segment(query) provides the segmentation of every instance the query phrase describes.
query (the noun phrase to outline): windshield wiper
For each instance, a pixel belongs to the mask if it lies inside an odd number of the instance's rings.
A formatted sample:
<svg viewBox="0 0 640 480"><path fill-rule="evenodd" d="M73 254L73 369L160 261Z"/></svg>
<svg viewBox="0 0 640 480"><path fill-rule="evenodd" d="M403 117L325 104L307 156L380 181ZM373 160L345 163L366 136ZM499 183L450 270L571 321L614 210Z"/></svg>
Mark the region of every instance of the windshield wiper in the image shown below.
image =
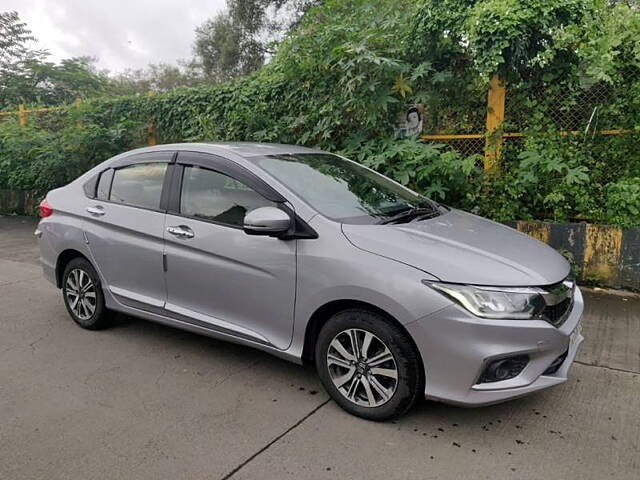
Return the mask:
<svg viewBox="0 0 640 480"><path fill-rule="evenodd" d="M377 223L380 224L405 223L415 218L419 217L423 217L432 218L439 215L437 208L438 207L433 206L429 207L418 207L410 208L392 216Z"/></svg>

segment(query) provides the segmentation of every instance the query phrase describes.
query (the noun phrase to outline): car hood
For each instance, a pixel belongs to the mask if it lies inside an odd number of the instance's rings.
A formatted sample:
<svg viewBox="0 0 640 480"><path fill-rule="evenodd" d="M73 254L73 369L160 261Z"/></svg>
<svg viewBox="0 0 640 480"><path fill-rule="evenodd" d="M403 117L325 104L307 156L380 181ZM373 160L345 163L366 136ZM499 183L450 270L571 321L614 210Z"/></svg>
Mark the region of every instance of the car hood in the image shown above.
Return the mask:
<svg viewBox="0 0 640 480"><path fill-rule="evenodd" d="M549 246L511 228L477 216L454 209L436 218L395 225L362 225L342 224L343 232L349 241L360 249L416 267L446 282L502 286L537 286L553 284L562 280L569 274L570 266L564 258Z"/></svg>

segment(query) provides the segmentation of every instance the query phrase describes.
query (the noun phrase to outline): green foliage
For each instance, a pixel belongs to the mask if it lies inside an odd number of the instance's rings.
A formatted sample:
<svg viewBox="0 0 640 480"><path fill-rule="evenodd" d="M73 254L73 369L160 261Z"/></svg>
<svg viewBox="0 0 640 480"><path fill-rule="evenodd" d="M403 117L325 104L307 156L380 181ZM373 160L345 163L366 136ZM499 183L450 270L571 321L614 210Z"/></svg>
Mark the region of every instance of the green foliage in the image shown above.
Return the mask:
<svg viewBox="0 0 640 480"><path fill-rule="evenodd" d="M611 223L622 225L640 225L640 177L634 177L609 184L606 189L606 196L607 218Z"/></svg>
<svg viewBox="0 0 640 480"><path fill-rule="evenodd" d="M593 3L598 7L590 10L587 14L583 16L582 23L569 25L565 28L554 32L553 44L556 49L570 49L575 51L579 60L572 65L581 76L583 81L591 82L602 81L609 83L619 82L623 76L640 67L640 17L637 4L631 4L624 2L617 2L609 7L605 1L601 0ZM624 65L625 69L620 69L620 65Z"/></svg>
<svg viewBox="0 0 640 480"><path fill-rule="evenodd" d="M14 11L8 12L0 12L0 69L5 70L9 68L15 61L32 56L38 53L33 51L28 47L29 42L35 40L30 31L27 27L26 23L20 21L18 13Z"/></svg>
<svg viewBox="0 0 640 480"><path fill-rule="evenodd" d="M568 31L584 33L583 23L607 9L605 0L422 0L416 7L414 25L409 42L411 49L417 51L421 56L437 63L468 67L472 65L476 72L484 76L489 76L497 72L505 79L525 79L541 65L549 66L555 60L565 64L571 46L568 42L561 45L552 43L556 38L564 35Z"/></svg>
<svg viewBox="0 0 640 480"><path fill-rule="evenodd" d="M406 27L408 7L407 2L373 2L358 0L343 2L334 0L326 2L321 8L311 9L300 27L281 46L270 67L273 73L279 75L284 83L283 101L289 108L283 112L294 131L300 132L299 143L309 143L337 150L352 133L372 137L378 135L389 135L389 121L401 107L402 94L393 88L401 74L410 75L410 66L401 60L402 46L397 33Z"/></svg>
<svg viewBox="0 0 640 480"><path fill-rule="evenodd" d="M142 143L143 130L130 122L115 123L107 127L87 122L86 118L76 113L70 115L63 129L56 131L47 130L31 126L20 127L16 121L3 121L0 125L0 188L23 190L34 190L42 194L55 187L66 184L95 165L134 145Z"/></svg>
<svg viewBox="0 0 640 480"><path fill-rule="evenodd" d="M481 182L481 171L477 166L480 162L479 156L464 157L454 151L442 152L443 145L427 144L416 139L397 140L385 138L362 142L352 138L341 153L365 165L393 178L400 183L435 199L470 209L474 207L479 197Z"/></svg>
<svg viewBox="0 0 640 480"><path fill-rule="evenodd" d="M195 59L192 63L196 68L200 69L208 80L216 82L225 81L237 76L248 74L260 68L270 56L274 54L277 42L290 30L296 26L301 17L311 5L319 3L318 0L227 0L225 9L206 21L196 29L196 38L194 44Z"/></svg>
<svg viewBox="0 0 640 480"><path fill-rule="evenodd" d="M479 71L485 74L500 73L503 78L523 78L540 59L539 54L546 50L553 36L569 28L579 28L585 17L593 12L599 0L484 0L476 3L471 9L466 25L469 32L469 44L474 56L475 63Z"/></svg>
<svg viewBox="0 0 640 480"><path fill-rule="evenodd" d="M483 204L483 212L490 216L499 220L506 220L515 218L566 221L594 219L593 215L598 212L597 199L593 195L595 190L590 183L593 174L588 167L594 163L581 139L572 136L533 135L525 137L525 146L512 162L505 162L500 178L494 180L489 193Z"/></svg>
<svg viewBox="0 0 640 480"><path fill-rule="evenodd" d="M236 76L249 73L256 70L263 65L265 57L263 51L252 44L248 46L242 30L227 11L223 11L197 28L194 49L196 57L206 76L214 81L224 81Z"/></svg>
<svg viewBox="0 0 640 480"><path fill-rule="evenodd" d="M0 121L0 188L47 190L65 183L88 168L118 152L143 144L146 125L153 119L161 142L236 140L283 142L313 146L344 154L438 200L500 220L527 219L600 222L627 225L640 224L638 214L640 166L640 69L638 62L640 12L623 4L610 5L602 0L532 0L518 3L512 0L378 0L326 0L311 8L281 43L269 63L257 71L226 82L172 89L154 96L139 95L91 99L80 109L71 108L39 128L31 118L28 127L20 129L14 121ZM398 117L410 103L425 105L424 125L428 131L479 132L485 127L487 77L497 71L509 77L506 130L524 132L524 137L505 142L500 174L486 176L480 155L463 155L445 145L422 141L418 138L396 139L393 133ZM604 85L606 96L599 98L595 109L585 101L592 87ZM632 133L608 137L597 133L601 128L626 128ZM560 134L560 130L576 130L577 134Z"/></svg>
<svg viewBox="0 0 640 480"><path fill-rule="evenodd" d="M72 58L63 60L58 64L46 61L49 54L44 50L34 50L29 44L35 40L25 23L21 22L16 12L0 12L0 110L16 109L19 103L47 105L56 105L72 101L78 98L92 97L107 91L108 82L105 76L95 71L92 65L92 59L85 57Z"/></svg>
<svg viewBox="0 0 640 480"><path fill-rule="evenodd" d="M13 108L20 103L47 105L57 105L77 99L92 97L106 92L108 82L105 78L92 70L91 59L80 57L63 60L58 64L38 59L34 59L22 62L19 68L5 74L1 80L2 84L2 92L0 96L0 105Z"/></svg>
<svg viewBox="0 0 640 480"><path fill-rule="evenodd" d="M193 86L207 82L195 64L180 62L179 65L173 65L162 63L148 65L145 69L129 70L110 76L108 84L108 93L116 95L125 95L146 94L151 91L155 93L160 93L167 92L181 86Z"/></svg>

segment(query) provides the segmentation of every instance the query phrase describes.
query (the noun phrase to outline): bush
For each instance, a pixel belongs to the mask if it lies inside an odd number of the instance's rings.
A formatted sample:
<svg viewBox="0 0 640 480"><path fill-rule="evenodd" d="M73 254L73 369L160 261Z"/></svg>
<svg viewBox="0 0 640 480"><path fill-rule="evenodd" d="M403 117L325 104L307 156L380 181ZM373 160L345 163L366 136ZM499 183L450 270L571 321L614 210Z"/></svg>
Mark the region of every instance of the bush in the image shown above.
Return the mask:
<svg viewBox="0 0 640 480"><path fill-rule="evenodd" d="M3 121L0 125L0 188L19 190L32 190L42 195L51 189L66 184L97 164L137 144L141 144L143 129L128 122L116 124L108 127L77 120L69 122L61 130L51 131L31 126L20 127L17 121Z"/></svg>
<svg viewBox="0 0 640 480"><path fill-rule="evenodd" d="M362 142L352 139L341 153L396 180L400 183L424 194L434 199L458 206L462 208L472 209L477 205L482 181L482 170L478 167L481 157L477 155L465 157L455 151L443 151L444 145L424 143L414 138L399 140L383 138Z"/></svg>
<svg viewBox="0 0 640 480"><path fill-rule="evenodd" d="M298 28L289 34L270 63L256 73L221 84L177 89L162 95L94 99L41 125L21 128L12 120L0 121L0 188L46 191L63 184L110 156L144 143L147 125L152 121L162 142L243 140L301 144L343 153L422 193L455 206L481 213L497 220L529 219L637 224L637 180L640 176L640 51L637 40L640 30L640 11L618 2L612 6L604 0L589 0L516 2L512 0L421 0L417 2L405 0L325 0L309 10ZM486 175L479 155L465 156L444 145L418 139L394 139L394 126L407 105L419 102L426 106L425 125L438 131L477 132L484 126L486 92L489 75L496 70L508 78L507 128L525 132L523 138L505 142L501 171ZM595 124L579 125L580 134L560 135L561 123L587 107ZM594 82L606 86L607 96L599 100L597 113L582 102ZM626 128L633 132L612 137L596 134L597 128ZM520 116L508 107L521 105ZM495 18L506 20L496 28Z"/></svg>
<svg viewBox="0 0 640 480"><path fill-rule="evenodd" d="M606 193L607 197L606 201L607 213L606 219L612 223L627 226L640 225L640 177L636 177L609 184L606 189Z"/></svg>

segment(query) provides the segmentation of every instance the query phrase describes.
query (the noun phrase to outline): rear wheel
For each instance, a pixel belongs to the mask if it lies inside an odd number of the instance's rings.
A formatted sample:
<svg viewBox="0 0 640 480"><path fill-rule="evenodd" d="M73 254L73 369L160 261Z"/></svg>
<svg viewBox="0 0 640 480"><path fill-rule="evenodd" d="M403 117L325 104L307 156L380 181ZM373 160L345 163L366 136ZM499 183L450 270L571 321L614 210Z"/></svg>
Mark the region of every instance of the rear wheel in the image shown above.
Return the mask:
<svg viewBox="0 0 640 480"><path fill-rule="evenodd" d="M360 309L349 309L336 314L323 326L317 340L315 355L316 367L323 385L338 405L350 413L367 419L380 421L400 416L410 409L424 391L424 375L418 352L407 334L398 326L384 316L372 311Z"/></svg>
<svg viewBox="0 0 640 480"><path fill-rule="evenodd" d="M112 318L112 312L106 309L102 290L99 278L94 268L86 259L79 257L71 260L67 265L63 273L62 286L63 299L68 312L74 321L83 328L91 330L98 330L109 326Z"/></svg>

